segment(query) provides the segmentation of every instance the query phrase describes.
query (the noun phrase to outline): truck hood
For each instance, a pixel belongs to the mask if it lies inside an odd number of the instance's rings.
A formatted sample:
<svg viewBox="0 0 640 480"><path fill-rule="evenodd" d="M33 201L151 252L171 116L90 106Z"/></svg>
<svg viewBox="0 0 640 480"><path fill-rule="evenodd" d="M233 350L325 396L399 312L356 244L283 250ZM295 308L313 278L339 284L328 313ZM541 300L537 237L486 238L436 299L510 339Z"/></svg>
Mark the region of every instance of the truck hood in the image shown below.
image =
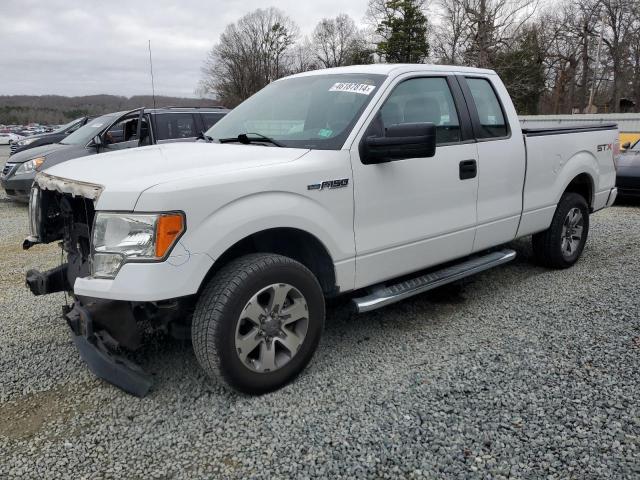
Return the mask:
<svg viewBox="0 0 640 480"><path fill-rule="evenodd" d="M128 210L133 209L138 197L144 190L160 184L197 177L215 176L245 169L292 161L307 153L307 149L282 148L258 145L223 144L200 142L194 143L177 143L143 147L73 159L47 169L45 174L85 185L94 185L100 188L99 209Z"/></svg>

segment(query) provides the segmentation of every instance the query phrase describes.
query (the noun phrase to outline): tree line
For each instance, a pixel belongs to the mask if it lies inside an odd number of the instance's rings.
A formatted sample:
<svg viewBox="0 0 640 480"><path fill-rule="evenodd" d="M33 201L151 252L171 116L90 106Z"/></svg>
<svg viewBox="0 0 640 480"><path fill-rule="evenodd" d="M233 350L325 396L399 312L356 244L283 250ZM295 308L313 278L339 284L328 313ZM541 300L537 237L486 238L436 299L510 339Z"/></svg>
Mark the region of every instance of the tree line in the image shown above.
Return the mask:
<svg viewBox="0 0 640 480"><path fill-rule="evenodd" d="M560 0L541 6L538 0L370 0L361 28L346 14L322 19L311 33L303 36L295 22L278 8L256 9L227 26L205 59L199 90L200 94L216 96L225 105L233 107L275 79L291 74L314 69L381 62L392 63L431 63L472 66L496 70L504 81L520 114L640 111L640 0Z"/></svg>
<svg viewBox="0 0 640 480"><path fill-rule="evenodd" d="M63 124L82 116L98 116L106 113L129 110L144 106L153 106L153 98L149 96L139 96L127 97L111 95L95 95L70 97L53 95L41 96L14 95L12 96L0 96L0 124L14 124L25 125L31 123L37 123L50 125ZM156 106L178 106L189 107L202 106L206 103L211 104L216 103L209 101L204 102L200 99L156 96Z"/></svg>

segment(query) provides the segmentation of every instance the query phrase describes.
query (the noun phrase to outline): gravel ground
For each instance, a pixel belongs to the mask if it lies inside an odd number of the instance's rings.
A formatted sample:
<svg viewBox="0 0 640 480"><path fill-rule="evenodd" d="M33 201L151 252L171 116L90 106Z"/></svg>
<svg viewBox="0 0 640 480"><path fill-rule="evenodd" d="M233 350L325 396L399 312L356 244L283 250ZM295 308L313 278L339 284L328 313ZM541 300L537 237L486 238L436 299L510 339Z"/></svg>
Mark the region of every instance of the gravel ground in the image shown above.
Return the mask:
<svg viewBox="0 0 640 480"><path fill-rule="evenodd" d="M323 342L311 365L296 382L273 394L255 398L231 394L202 376L189 344L158 336L149 340L137 359L156 376L156 387L146 399L136 399L93 377L80 361L62 321L58 317L63 296L33 297L22 284L25 269L53 265L60 259L57 247L38 246L25 253L19 247L27 228L26 208L0 196L0 251L2 268L0 306L0 478L530 478L640 478L640 274L640 205L618 206L592 216L592 231L582 261L569 271L548 271L531 264L528 241L515 242L519 260L469 280L369 314L352 316L344 305L330 308Z"/></svg>

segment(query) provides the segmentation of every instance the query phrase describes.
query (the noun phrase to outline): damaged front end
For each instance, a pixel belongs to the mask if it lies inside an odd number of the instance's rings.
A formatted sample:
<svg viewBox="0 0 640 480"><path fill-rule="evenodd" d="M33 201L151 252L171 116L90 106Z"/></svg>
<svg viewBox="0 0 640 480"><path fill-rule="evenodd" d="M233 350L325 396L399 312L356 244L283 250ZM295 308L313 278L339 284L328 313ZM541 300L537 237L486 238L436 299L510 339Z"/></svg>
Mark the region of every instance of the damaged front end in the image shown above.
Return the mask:
<svg viewBox="0 0 640 480"><path fill-rule="evenodd" d="M97 186L90 190L87 197L65 192L64 188L70 181L58 184L53 183L54 177L38 174L30 195L29 210L30 236L23 241L23 250L40 243L46 244L61 240L61 246L67 257L67 263L46 272L31 270L27 273L27 285L35 296L64 291L72 291L74 282L76 278L90 275L91 237L91 228L95 214L94 203L100 191ZM54 185L58 188L53 190Z"/></svg>
<svg viewBox="0 0 640 480"><path fill-rule="evenodd" d="M45 272L30 269L26 275L26 284L34 295L44 295L57 292L68 292L73 300L73 305L63 307L63 316L71 330L73 340L83 360L95 375L134 395L142 397L147 394L152 385L152 377L125 356L126 352L140 348L142 335L141 324L165 330L177 337L186 337L185 331L188 327L178 328L187 300L159 302L135 302L107 300L74 295L73 288L76 278L91 276L92 248L92 232L95 214L95 204L102 190L100 186L76 182L40 173L36 178L30 197L29 207L30 235L23 243L23 248L27 249L37 244L59 242L66 258L66 263Z"/></svg>

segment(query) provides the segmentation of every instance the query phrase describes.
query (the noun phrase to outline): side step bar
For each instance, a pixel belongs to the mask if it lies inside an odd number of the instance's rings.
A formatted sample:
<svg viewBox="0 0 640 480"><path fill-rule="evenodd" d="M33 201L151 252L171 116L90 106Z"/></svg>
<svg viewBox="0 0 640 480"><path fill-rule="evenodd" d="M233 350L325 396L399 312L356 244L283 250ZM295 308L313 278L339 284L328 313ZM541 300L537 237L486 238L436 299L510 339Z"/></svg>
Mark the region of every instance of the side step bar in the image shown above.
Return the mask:
<svg viewBox="0 0 640 480"><path fill-rule="evenodd" d="M352 300L358 313L363 313L392 304L410 297L458 280L511 261L516 257L516 251L509 249L504 249L468 259L460 263L445 268L394 284L388 285L382 284L372 287L370 294L363 297L356 298Z"/></svg>

